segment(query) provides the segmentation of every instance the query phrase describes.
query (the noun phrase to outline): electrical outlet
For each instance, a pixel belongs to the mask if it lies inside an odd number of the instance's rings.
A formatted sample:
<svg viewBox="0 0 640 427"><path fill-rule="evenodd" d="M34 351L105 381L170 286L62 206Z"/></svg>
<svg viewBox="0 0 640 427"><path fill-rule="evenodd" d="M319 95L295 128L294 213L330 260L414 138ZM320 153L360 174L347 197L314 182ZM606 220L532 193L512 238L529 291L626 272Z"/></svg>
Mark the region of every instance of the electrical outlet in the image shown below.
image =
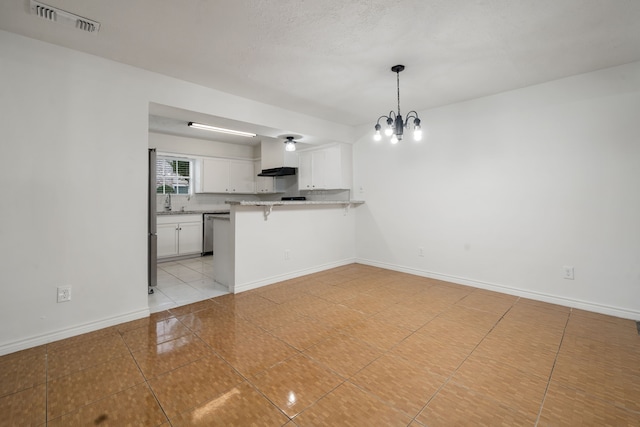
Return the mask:
<svg viewBox="0 0 640 427"><path fill-rule="evenodd" d="M423 247L419 247L418 250L418 256L423 257L424 257L424 249Z"/></svg>
<svg viewBox="0 0 640 427"><path fill-rule="evenodd" d="M63 302L67 302L71 300L71 286L65 286L63 287L58 287L57 290L57 302L59 303Z"/></svg>
<svg viewBox="0 0 640 427"><path fill-rule="evenodd" d="M563 278L566 279L570 280L574 280L574 267L572 266L563 266L563 271L564 273Z"/></svg>
<svg viewBox="0 0 640 427"><path fill-rule="evenodd" d="M284 251L284 259L286 260L290 260L290 250L288 249Z"/></svg>

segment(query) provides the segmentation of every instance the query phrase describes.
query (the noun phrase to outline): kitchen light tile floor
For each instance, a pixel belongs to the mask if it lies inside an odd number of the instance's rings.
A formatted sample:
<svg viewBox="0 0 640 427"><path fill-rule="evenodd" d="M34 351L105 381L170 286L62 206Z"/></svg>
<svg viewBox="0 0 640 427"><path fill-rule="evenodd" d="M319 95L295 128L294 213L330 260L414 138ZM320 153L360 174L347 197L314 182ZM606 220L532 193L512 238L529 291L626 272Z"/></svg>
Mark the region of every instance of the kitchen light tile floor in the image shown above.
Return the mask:
<svg viewBox="0 0 640 427"><path fill-rule="evenodd" d="M157 263L157 286L153 287L154 293L149 295L148 299L150 312L153 313L178 307L229 293L228 289L213 280L213 256L204 256L203 257L191 258L175 261Z"/></svg>
<svg viewBox="0 0 640 427"><path fill-rule="evenodd" d="M0 426L124 426L342 426L407 426L492 425L509 426L640 425L640 338L634 321L621 319L356 264L349 265L239 294L226 294L178 307L181 296L167 289L184 284L201 293L193 281L208 281L206 260L192 260L162 265L161 294L174 296L171 306L143 319L0 357Z"/></svg>

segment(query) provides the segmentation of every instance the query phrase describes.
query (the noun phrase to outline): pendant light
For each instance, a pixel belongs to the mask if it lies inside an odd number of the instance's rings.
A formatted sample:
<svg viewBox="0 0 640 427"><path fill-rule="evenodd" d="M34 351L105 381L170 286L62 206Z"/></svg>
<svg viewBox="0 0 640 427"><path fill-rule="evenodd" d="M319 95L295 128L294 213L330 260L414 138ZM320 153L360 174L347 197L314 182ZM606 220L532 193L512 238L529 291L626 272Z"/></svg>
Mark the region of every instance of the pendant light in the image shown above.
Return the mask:
<svg viewBox="0 0 640 427"><path fill-rule="evenodd" d="M399 73L406 68L402 65L396 65L391 67L391 71L397 73L397 113L391 110L388 115L380 116L375 126L374 140L379 142L382 138L380 120L385 119L387 126L384 131L386 136L391 137L390 141L392 144L396 144L403 139L403 134L404 128L408 128L410 120L413 120L414 129L413 134L414 141L420 141L422 138L422 131L420 123L420 120L416 111L410 111L406 117L406 122L404 122L401 114L400 105Z"/></svg>
<svg viewBox="0 0 640 427"><path fill-rule="evenodd" d="M284 141L285 145L285 150L290 152L295 151L296 151L296 145L295 147L296 142L293 136L286 136L287 141Z"/></svg>

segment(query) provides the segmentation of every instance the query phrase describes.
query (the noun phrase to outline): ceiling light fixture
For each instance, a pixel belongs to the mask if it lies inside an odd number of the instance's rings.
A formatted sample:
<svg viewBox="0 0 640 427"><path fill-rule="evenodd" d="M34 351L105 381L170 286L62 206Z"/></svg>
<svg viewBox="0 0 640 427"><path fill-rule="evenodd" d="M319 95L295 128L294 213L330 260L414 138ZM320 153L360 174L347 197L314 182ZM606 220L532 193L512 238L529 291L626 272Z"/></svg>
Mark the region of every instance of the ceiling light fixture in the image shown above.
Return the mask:
<svg viewBox="0 0 640 427"><path fill-rule="evenodd" d="M295 151L296 151L296 145L295 147L296 142L293 136L286 136L287 141L284 141L285 145L285 150L290 152Z"/></svg>
<svg viewBox="0 0 640 427"><path fill-rule="evenodd" d="M420 124L420 120L416 111L410 111L406 117L406 124L403 120L400 109L399 73L406 68L402 65L395 65L390 69L397 74L397 96L398 106L397 113L390 111L389 115L384 115L379 118L375 126L374 141L380 141L382 137L380 121L382 118L386 119L387 126L385 129L385 135L391 137L391 143L394 144L403 139L403 132L404 128L409 126L409 120L413 118L414 129L413 136L415 141L420 141L422 138L422 130Z"/></svg>
<svg viewBox="0 0 640 427"><path fill-rule="evenodd" d="M215 132L247 137L254 137L257 135L254 133L252 133L234 130L216 127L204 124L193 122L188 122L188 126L192 128L197 129Z"/></svg>

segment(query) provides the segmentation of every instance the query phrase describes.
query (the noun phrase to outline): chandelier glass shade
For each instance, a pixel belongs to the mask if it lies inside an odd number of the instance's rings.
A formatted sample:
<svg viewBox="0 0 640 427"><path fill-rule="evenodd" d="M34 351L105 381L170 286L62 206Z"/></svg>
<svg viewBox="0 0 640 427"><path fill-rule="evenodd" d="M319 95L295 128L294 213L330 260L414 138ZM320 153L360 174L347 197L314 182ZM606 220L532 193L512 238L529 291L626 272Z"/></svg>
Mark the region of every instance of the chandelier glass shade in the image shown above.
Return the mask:
<svg viewBox="0 0 640 427"><path fill-rule="evenodd" d="M403 139L404 129L409 127L410 121L413 121L413 137L415 141L420 141L422 138L421 122L416 111L410 111L407 115L404 122L401 114L400 105L399 73L406 68L402 65L395 65L390 69L397 74L397 113L391 110L388 115L384 115L379 117L375 126L374 140L379 142L382 138L382 125L379 123L384 119L383 123L386 123L384 131L385 136L391 137L390 142L394 144Z"/></svg>

